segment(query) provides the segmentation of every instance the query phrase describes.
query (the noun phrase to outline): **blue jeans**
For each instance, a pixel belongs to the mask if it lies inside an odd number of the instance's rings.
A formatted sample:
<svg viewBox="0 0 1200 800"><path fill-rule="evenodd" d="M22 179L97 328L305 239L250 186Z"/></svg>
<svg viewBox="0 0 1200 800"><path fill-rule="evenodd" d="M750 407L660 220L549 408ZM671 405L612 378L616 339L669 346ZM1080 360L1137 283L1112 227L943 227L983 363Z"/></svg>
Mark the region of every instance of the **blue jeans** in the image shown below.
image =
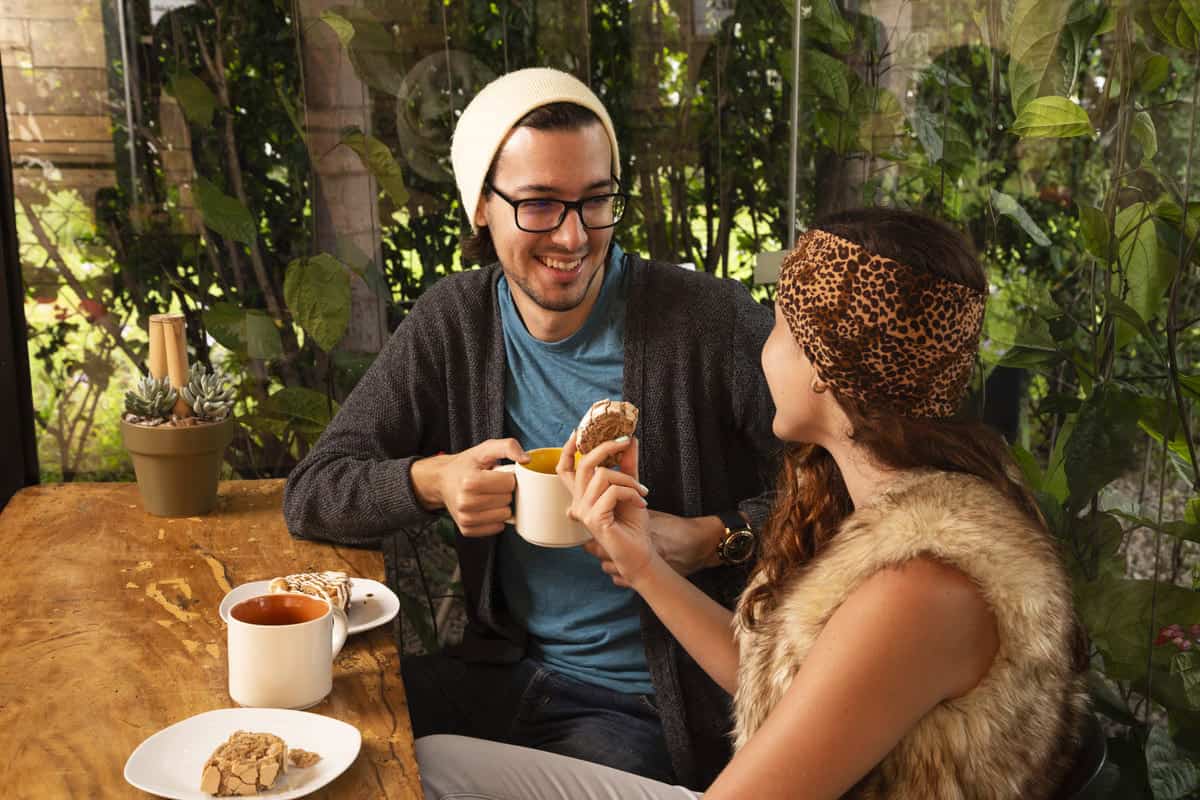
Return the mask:
<svg viewBox="0 0 1200 800"><path fill-rule="evenodd" d="M658 713L651 695L626 694L573 680L528 657L513 665L470 663L440 654L404 658L401 668L415 738L438 734L457 734L542 750L597 763L666 783L676 782Z"/></svg>

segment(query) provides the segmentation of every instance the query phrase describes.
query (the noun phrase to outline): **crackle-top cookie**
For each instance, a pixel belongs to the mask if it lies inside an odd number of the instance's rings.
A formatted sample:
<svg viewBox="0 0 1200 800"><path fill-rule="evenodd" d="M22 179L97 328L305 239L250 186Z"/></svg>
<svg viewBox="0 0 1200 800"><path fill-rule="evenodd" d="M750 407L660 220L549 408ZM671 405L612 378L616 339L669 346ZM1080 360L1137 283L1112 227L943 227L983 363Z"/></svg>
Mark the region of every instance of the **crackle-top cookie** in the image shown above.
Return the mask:
<svg viewBox="0 0 1200 800"><path fill-rule="evenodd" d="M299 573L273 579L268 586L269 593L296 592L307 594L325 599L335 607L344 611L348 610L351 592L351 580L344 571L325 571L310 573Z"/></svg>
<svg viewBox="0 0 1200 800"><path fill-rule="evenodd" d="M630 402L605 399L594 403L584 415L576 430L576 445L579 452L584 455L601 444L625 436L632 436L637 426L639 412L636 406ZM613 467L619 462L615 459L610 459L604 466Z"/></svg>
<svg viewBox="0 0 1200 800"><path fill-rule="evenodd" d="M217 796L252 796L271 788L277 777L285 771L288 758L288 749L284 740L274 734L237 731L214 751L203 768L200 790L207 794Z"/></svg>

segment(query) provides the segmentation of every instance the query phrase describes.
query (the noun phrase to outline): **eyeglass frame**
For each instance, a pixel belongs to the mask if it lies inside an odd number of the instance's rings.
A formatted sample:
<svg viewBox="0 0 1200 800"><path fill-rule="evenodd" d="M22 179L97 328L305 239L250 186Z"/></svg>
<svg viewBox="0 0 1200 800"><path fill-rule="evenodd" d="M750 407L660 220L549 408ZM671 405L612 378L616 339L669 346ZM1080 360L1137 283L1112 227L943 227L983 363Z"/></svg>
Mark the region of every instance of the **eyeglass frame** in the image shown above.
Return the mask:
<svg viewBox="0 0 1200 800"><path fill-rule="evenodd" d="M537 197L514 199L502 192L489 180L485 180L484 185L485 189L496 194L513 208L515 226L520 230L529 233L548 233L558 230L565 221L570 211L575 210L582 226L586 230L606 230L615 227L624 217L625 207L620 216L610 224L602 226L592 226L585 221L582 214L583 204L588 201L603 197L621 198L627 206L631 199L629 194L621 192L612 192L593 195L572 201L551 197ZM528 202L544 202L551 201L563 204L563 210L558 221L553 227L542 230L530 230L522 226L519 221L519 205ZM613 183L620 187L619 181L613 177Z"/></svg>

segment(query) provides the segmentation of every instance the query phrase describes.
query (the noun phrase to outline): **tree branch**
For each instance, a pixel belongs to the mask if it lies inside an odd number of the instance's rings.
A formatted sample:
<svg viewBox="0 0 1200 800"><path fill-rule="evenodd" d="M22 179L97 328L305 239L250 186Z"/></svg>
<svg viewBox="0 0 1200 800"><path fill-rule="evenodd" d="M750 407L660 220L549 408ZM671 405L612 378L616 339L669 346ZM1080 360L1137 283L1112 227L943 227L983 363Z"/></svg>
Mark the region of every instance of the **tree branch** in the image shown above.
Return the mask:
<svg viewBox="0 0 1200 800"><path fill-rule="evenodd" d="M80 299L87 298L89 294L80 280L76 277L62 258L57 245L51 242L40 219L35 215L26 200L17 198L22 210L41 246L55 266L56 270ZM93 320L98 324L111 336L114 343L123 351L140 373L141 361L128 343L111 315L105 314Z"/></svg>

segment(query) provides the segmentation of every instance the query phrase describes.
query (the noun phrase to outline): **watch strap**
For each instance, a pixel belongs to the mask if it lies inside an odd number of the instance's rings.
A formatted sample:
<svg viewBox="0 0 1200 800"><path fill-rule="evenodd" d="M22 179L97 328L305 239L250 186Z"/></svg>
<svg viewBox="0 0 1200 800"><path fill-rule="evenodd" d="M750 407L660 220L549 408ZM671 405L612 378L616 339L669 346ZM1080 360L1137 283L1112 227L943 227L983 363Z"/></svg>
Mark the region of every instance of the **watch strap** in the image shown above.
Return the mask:
<svg viewBox="0 0 1200 800"><path fill-rule="evenodd" d="M723 539L734 531L743 530L750 530L751 526L747 523L740 513L735 510L719 512L716 515L721 521L727 532L721 537Z"/></svg>

